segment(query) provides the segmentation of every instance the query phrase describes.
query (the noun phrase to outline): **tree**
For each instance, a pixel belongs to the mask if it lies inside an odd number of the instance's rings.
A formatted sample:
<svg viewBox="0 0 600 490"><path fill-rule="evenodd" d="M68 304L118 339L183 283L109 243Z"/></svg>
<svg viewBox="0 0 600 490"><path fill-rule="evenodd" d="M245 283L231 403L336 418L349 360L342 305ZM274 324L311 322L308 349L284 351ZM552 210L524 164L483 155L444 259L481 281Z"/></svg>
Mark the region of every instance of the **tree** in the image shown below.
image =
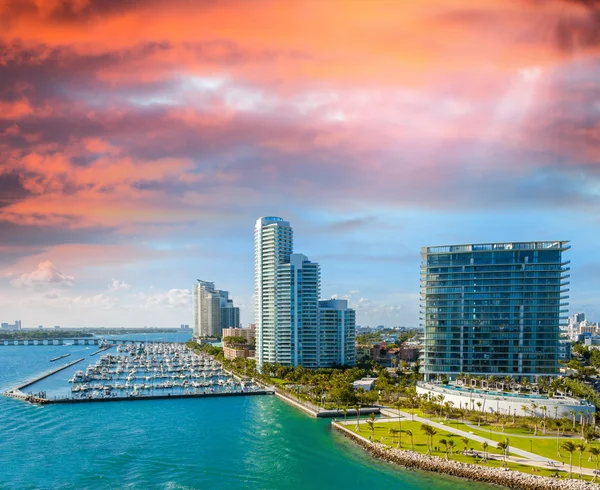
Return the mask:
<svg viewBox="0 0 600 490"><path fill-rule="evenodd" d="M585 443L590 443L590 442L598 437L598 435L592 426L586 426L585 430L583 432Z"/></svg>
<svg viewBox="0 0 600 490"><path fill-rule="evenodd" d="M555 421L557 432L557 451L558 457L562 457L560 451L560 447L559 443L560 439L560 431L562 424L563 424L562 419L556 419Z"/></svg>
<svg viewBox="0 0 600 490"><path fill-rule="evenodd" d="M371 434L370 439L373 440L374 434L374 430L375 426L374 425L374 421L372 420L368 420L367 423L371 431Z"/></svg>
<svg viewBox="0 0 600 490"><path fill-rule="evenodd" d="M569 453L570 465L570 469L569 478L572 478L572 459L573 453L576 449L575 445L570 441L566 441L562 444L561 448L568 452Z"/></svg>
<svg viewBox="0 0 600 490"><path fill-rule="evenodd" d="M444 445L445 451L445 457L447 461L448 459L448 441L445 439L443 438L439 440L440 445L441 444Z"/></svg>
<svg viewBox="0 0 600 490"><path fill-rule="evenodd" d="M427 455L430 455L431 453L433 437L437 432L431 425L427 424L422 424L420 429L424 432L427 437L427 441L428 447Z"/></svg>
<svg viewBox="0 0 600 490"><path fill-rule="evenodd" d="M582 443L578 443L575 447L576 449L579 453L579 476L581 479L582 469L582 456L586 449L587 449L586 445Z"/></svg>
<svg viewBox="0 0 600 490"><path fill-rule="evenodd" d="M484 461L487 461L487 453L488 443L484 441L482 444L482 446L484 453Z"/></svg>
<svg viewBox="0 0 600 490"><path fill-rule="evenodd" d="M461 438L461 442L462 441L464 445L464 449L463 453L466 454L468 445L469 443L469 439L466 437Z"/></svg>
<svg viewBox="0 0 600 490"><path fill-rule="evenodd" d="M590 455L595 457L595 463L596 461L594 476L592 483L594 483L596 479L598 474L598 470L600 453L600 448L596 447L597 446L592 446L590 449Z"/></svg>
<svg viewBox="0 0 600 490"><path fill-rule="evenodd" d="M414 451L414 445L413 438L413 434L411 430L406 430L405 433L410 437L411 445L411 451Z"/></svg>
<svg viewBox="0 0 600 490"><path fill-rule="evenodd" d="M572 419L572 430L574 433L576 426L576 412L573 410L569 410L570 415L571 413Z"/></svg>
<svg viewBox="0 0 600 490"><path fill-rule="evenodd" d="M448 446L450 450L450 454L453 454L454 449L455 445L455 441L452 439L451 438L448 442Z"/></svg>
<svg viewBox="0 0 600 490"><path fill-rule="evenodd" d="M356 414L356 418L357 416L356 423L356 431L359 432L360 430L360 406L358 405L355 406Z"/></svg>
<svg viewBox="0 0 600 490"><path fill-rule="evenodd" d="M398 431L397 429L392 427L392 428L389 429L388 434L390 434L392 439L392 440L391 444L393 445L395 441L396 433L397 435Z"/></svg>
<svg viewBox="0 0 600 490"><path fill-rule="evenodd" d="M507 462L507 454L509 447L509 441L510 440L506 439L505 440L497 443L497 448L501 450L503 452L503 456L504 460L503 466L506 466Z"/></svg>

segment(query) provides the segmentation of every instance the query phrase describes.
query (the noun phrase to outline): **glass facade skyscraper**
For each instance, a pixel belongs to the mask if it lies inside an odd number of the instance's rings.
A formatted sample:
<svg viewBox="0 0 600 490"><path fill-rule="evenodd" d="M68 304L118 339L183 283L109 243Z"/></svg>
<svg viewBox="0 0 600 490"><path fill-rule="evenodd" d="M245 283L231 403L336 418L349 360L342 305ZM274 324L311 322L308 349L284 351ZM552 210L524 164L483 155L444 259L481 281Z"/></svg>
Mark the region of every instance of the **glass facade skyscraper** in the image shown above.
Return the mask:
<svg viewBox="0 0 600 490"><path fill-rule="evenodd" d="M570 248L567 241L474 244L428 247L422 248L421 279L421 312L425 330L424 364L423 371L428 381L442 375L454 380L461 372L475 375L525 377L532 379L537 376L556 376L558 372L559 325L567 306L568 262L563 260L562 253Z"/></svg>

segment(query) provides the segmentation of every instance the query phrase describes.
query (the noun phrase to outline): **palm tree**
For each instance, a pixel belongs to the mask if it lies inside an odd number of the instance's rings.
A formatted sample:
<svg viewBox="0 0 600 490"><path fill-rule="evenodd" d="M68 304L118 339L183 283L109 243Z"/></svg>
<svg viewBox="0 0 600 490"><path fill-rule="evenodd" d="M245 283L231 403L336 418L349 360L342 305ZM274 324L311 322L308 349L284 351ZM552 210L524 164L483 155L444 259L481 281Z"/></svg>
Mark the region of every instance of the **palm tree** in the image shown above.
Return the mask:
<svg viewBox="0 0 600 490"><path fill-rule="evenodd" d="M426 434L428 447L427 455L431 455L431 449L433 437L437 432L431 425L427 424L422 424L421 426L421 430Z"/></svg>
<svg viewBox="0 0 600 490"><path fill-rule="evenodd" d="M555 422L557 430L557 451L558 457L562 457L561 453L560 452L560 447L559 443L560 439L560 429L562 425L562 419L556 419Z"/></svg>
<svg viewBox="0 0 600 490"><path fill-rule="evenodd" d="M572 459L573 453L576 449L575 445L570 441L566 441L562 444L561 448L568 452L569 452L570 462L570 469L569 478L572 478Z"/></svg>
<svg viewBox="0 0 600 490"><path fill-rule="evenodd" d="M344 407L342 410L342 411L344 418L344 422L346 422L347 418L347 407Z"/></svg>
<svg viewBox="0 0 600 490"><path fill-rule="evenodd" d="M448 446L450 450L450 454L453 454L453 452L455 445L455 441L452 439L451 438L448 442Z"/></svg>
<svg viewBox="0 0 600 490"><path fill-rule="evenodd" d="M466 437L464 437L460 439L463 442L464 446L464 454L466 454L468 445L469 443L469 439Z"/></svg>
<svg viewBox="0 0 600 490"><path fill-rule="evenodd" d="M538 425L537 420L537 415L535 411L537 408L537 404L533 402L531 404L531 412L532 418L534 422L534 427L535 427L534 431L534 435L537 436Z"/></svg>
<svg viewBox="0 0 600 490"><path fill-rule="evenodd" d="M357 405L355 407L357 419L356 420L356 431L359 432L360 432L360 407L361 406Z"/></svg>
<svg viewBox="0 0 600 490"><path fill-rule="evenodd" d="M573 433L575 431L576 423L576 412L573 410L569 410L570 415L571 413L572 419L572 429Z"/></svg>
<svg viewBox="0 0 600 490"><path fill-rule="evenodd" d="M410 437L411 443L411 450L414 451L413 434L411 430L405 430L405 433Z"/></svg>
<svg viewBox="0 0 600 490"><path fill-rule="evenodd" d="M401 419L402 417L400 413L398 413L398 424L399 428L400 438L401 439L402 428ZM401 403L399 401L394 404L395 408L399 411L401 407ZM401 446L401 441L400 443L400 448Z"/></svg>
<svg viewBox="0 0 600 490"><path fill-rule="evenodd" d="M388 430L388 434L391 435L391 444L393 445L395 441L395 438L397 433L397 429L396 429L392 427Z"/></svg>
<svg viewBox="0 0 600 490"><path fill-rule="evenodd" d="M503 453L504 461L503 466L506 466L506 462L508 449L509 447L509 443L508 439L504 439L506 440L497 443L497 448L501 450Z"/></svg>
<svg viewBox="0 0 600 490"><path fill-rule="evenodd" d="M487 453L488 443L484 441L482 444L482 446L484 453L484 461L487 461Z"/></svg>
<svg viewBox="0 0 600 490"><path fill-rule="evenodd" d="M370 439L373 440L374 432L374 422L372 420L368 420L367 423L371 431L371 434Z"/></svg>
<svg viewBox="0 0 600 490"><path fill-rule="evenodd" d="M445 457L447 461L448 459L448 441L445 439L443 438L439 440L440 445L441 444L444 445L445 451Z"/></svg>
<svg viewBox="0 0 600 490"><path fill-rule="evenodd" d="M576 449L579 453L579 476L581 479L582 469L582 456L585 451L587 448L585 444L583 443L578 443L575 447Z"/></svg>
<svg viewBox="0 0 600 490"><path fill-rule="evenodd" d="M592 446L589 451L591 455L595 457L596 464L595 468L594 477L592 481L592 483L594 483L597 477L598 471L598 462L600 455L600 448L596 447L597 446Z"/></svg>

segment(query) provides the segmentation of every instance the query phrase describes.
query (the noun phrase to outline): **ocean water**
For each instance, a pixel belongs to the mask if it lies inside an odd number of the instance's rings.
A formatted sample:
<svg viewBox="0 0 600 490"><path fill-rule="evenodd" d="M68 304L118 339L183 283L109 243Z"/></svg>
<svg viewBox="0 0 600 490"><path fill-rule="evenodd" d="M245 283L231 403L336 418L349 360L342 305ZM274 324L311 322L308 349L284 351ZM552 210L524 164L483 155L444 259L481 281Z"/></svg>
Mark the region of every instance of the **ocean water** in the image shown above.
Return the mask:
<svg viewBox="0 0 600 490"><path fill-rule="evenodd" d="M273 396L167 400L38 406L0 396L0 489L288 489L424 489L482 489L491 487L433 474L400 469L373 459L346 439L331 430L329 421L310 418ZM97 359L88 355L95 350L95 346L16 346L0 348L0 392L44 372L85 355L84 367ZM58 376L45 381L44 389L60 386L69 376ZM50 364L48 359L69 352L70 356Z"/></svg>

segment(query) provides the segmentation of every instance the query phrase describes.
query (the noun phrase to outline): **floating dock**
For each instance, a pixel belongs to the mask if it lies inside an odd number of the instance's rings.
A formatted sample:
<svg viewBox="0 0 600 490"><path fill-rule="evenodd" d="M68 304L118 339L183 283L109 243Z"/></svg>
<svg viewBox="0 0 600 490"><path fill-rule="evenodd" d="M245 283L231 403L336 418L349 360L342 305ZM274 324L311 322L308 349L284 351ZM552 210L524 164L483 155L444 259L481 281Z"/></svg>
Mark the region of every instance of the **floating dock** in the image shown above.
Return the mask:
<svg viewBox="0 0 600 490"><path fill-rule="evenodd" d="M50 359L50 362L54 362L61 359L65 358L71 355L72 354L63 354L63 355Z"/></svg>

